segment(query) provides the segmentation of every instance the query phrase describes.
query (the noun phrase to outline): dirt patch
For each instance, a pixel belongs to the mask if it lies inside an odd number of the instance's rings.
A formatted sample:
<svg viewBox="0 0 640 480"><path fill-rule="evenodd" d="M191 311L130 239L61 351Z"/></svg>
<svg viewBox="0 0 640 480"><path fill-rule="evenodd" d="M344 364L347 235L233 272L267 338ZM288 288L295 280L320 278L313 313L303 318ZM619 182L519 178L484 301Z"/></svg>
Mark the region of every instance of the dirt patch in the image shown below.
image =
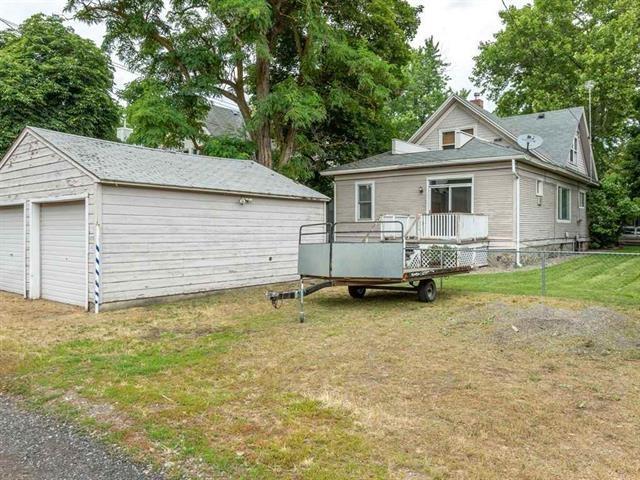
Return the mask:
<svg viewBox="0 0 640 480"><path fill-rule="evenodd" d="M528 305L493 302L486 307L493 313L488 317L495 323L494 339L500 343L506 344L514 342L548 347L559 341L577 353L605 353L615 351L640 351L640 322L619 311L602 306L593 306L570 308L540 303Z"/></svg>

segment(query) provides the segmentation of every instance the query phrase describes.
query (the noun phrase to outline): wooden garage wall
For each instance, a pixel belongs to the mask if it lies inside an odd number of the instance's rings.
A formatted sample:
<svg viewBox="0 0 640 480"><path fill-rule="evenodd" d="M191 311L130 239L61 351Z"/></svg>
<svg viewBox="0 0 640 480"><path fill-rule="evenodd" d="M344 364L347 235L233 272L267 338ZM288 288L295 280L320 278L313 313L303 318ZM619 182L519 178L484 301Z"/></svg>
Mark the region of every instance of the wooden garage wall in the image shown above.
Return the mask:
<svg viewBox="0 0 640 480"><path fill-rule="evenodd" d="M323 222L325 217L325 202L251 197L251 202L241 205L240 196L142 188L118 187L102 185L102 296L104 304L139 299L204 292L213 290L294 280L297 276L298 231L301 224Z"/></svg>
<svg viewBox="0 0 640 480"><path fill-rule="evenodd" d="M89 207L90 243L93 246L94 222L94 204L96 187L92 179L31 134L27 133L0 170L0 204L17 201L32 200L61 196L71 196L88 194ZM89 292L93 292L93 271L94 253L91 247L88 261L89 281ZM26 260L27 280L27 289L29 289L29 228L30 224L29 209L27 205L27 256Z"/></svg>

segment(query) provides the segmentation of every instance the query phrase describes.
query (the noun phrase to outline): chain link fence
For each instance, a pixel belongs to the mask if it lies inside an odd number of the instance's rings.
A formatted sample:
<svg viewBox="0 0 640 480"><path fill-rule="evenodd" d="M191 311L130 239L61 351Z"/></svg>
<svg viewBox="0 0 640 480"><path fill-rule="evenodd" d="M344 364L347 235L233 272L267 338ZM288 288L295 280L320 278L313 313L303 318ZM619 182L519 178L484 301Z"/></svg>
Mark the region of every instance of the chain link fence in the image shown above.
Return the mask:
<svg viewBox="0 0 640 480"><path fill-rule="evenodd" d="M614 251L580 251L527 250L459 249L455 257L463 260L473 258L477 268L470 274L447 277L443 282L444 290L459 292L482 292L512 295L521 295L575 299L624 306L640 306L640 248L630 247ZM430 257L446 256L448 251L441 253L436 248Z"/></svg>

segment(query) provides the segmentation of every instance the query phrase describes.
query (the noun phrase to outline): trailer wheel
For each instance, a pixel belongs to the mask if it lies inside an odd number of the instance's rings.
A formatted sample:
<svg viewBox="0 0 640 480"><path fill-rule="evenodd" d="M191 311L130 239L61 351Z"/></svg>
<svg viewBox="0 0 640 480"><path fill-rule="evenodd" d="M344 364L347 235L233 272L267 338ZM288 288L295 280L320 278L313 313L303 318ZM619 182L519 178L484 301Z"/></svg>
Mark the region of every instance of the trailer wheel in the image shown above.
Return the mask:
<svg viewBox="0 0 640 480"><path fill-rule="evenodd" d="M366 288L362 286L348 286L348 291L350 296L355 299L360 299L364 297L366 292Z"/></svg>
<svg viewBox="0 0 640 480"><path fill-rule="evenodd" d="M433 279L421 280L418 286L418 298L420 302L424 302L429 303L434 301L437 297L437 293L436 284Z"/></svg>

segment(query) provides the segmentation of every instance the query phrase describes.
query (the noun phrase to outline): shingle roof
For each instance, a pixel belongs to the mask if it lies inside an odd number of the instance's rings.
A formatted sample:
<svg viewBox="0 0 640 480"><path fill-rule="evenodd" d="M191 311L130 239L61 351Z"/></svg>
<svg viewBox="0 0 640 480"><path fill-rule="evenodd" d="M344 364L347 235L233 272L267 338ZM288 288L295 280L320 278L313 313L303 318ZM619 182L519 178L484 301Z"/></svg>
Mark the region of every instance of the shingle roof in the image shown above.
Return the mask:
<svg viewBox="0 0 640 480"><path fill-rule="evenodd" d="M512 148L487 142L474 138L458 149L438 150L401 154L394 154L387 152L347 164L334 167L325 171L328 173L348 170L365 169L398 166L417 166L426 165L436 162L503 157L523 156L524 153Z"/></svg>
<svg viewBox="0 0 640 480"><path fill-rule="evenodd" d="M74 161L102 181L129 183L156 186L218 191L224 191L271 196L306 198L320 200L329 200L325 196L253 161L221 158L186 154L125 144L64 133L40 128L28 127L35 134L68 156Z"/></svg>
<svg viewBox="0 0 640 480"><path fill-rule="evenodd" d="M205 127L211 136L234 135L244 136L244 122L242 116L238 111L216 105L213 105L209 111L205 120Z"/></svg>
<svg viewBox="0 0 640 480"><path fill-rule="evenodd" d="M516 136L527 133L542 136L543 146L531 152L543 155L542 160L576 173L567 167L567 159L581 118L584 114L584 109L580 107L551 111L505 117L500 117L479 107L473 103L456 96L457 99L491 120L503 129ZM333 172L381 167L406 166L425 164L439 161L456 160L469 160L518 154L525 155L530 153L519 147L482 141L474 139L461 148L450 150L438 150L416 153L394 155L388 152L358 161L325 170L328 175Z"/></svg>
<svg viewBox="0 0 640 480"><path fill-rule="evenodd" d="M544 142L540 150L545 152L553 164L561 167L565 167L574 138L581 118L584 114L584 109L580 106L566 109L505 117L496 117L502 126L517 136L524 134L533 134L541 136Z"/></svg>

